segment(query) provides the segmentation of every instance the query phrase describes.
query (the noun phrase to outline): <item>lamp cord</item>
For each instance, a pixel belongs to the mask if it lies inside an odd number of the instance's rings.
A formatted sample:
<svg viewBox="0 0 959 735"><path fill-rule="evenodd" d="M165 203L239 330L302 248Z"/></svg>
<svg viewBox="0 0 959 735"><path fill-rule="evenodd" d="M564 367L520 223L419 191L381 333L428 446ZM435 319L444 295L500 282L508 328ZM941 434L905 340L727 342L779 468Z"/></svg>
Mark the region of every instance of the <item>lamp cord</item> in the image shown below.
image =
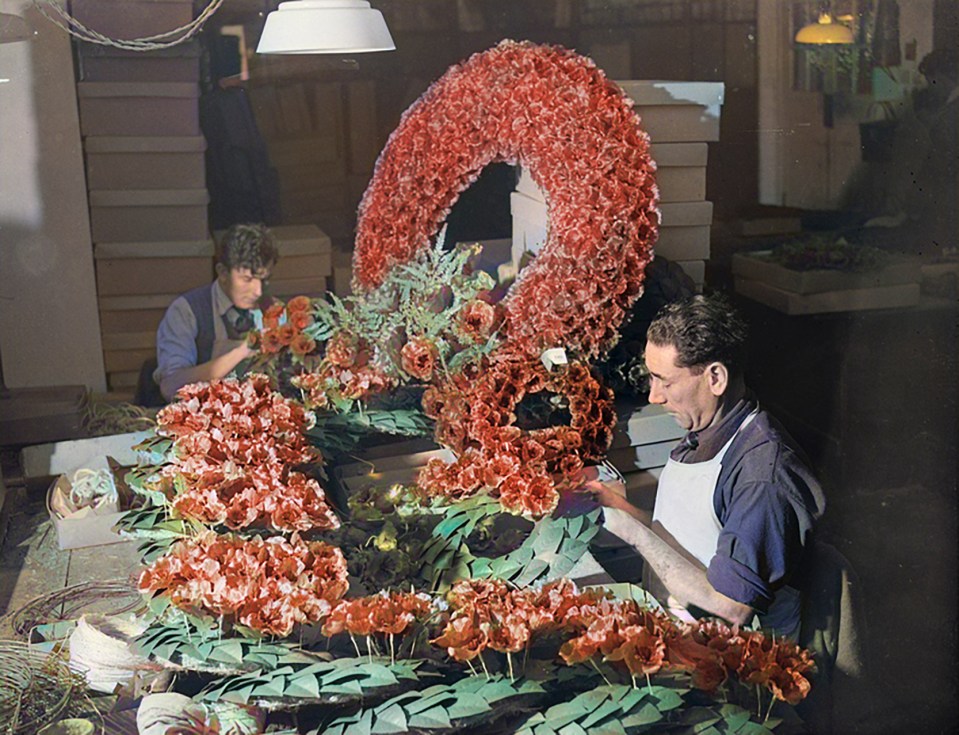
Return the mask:
<svg viewBox="0 0 959 735"><path fill-rule="evenodd" d="M123 50L143 52L169 48L189 40L201 30L203 25L219 8L225 0L211 0L195 19L189 23L174 29L151 36L132 39L113 39L87 27L68 12L65 8L54 0L33 0L33 4L42 15L67 33L83 41L118 48Z"/></svg>

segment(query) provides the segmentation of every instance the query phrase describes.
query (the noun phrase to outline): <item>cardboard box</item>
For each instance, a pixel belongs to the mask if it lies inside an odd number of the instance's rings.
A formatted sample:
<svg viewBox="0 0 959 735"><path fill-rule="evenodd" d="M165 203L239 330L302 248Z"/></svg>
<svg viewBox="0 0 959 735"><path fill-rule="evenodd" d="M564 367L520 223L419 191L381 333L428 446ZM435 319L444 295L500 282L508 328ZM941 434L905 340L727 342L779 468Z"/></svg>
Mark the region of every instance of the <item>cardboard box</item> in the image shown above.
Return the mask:
<svg viewBox="0 0 959 735"><path fill-rule="evenodd" d="M69 494L70 480L66 475L61 475L51 485L47 495L47 509L58 536L58 545L61 550L113 544L124 540L114 528L125 512L117 511L97 513L92 512L81 517L61 517L52 506L54 493L59 489Z"/></svg>
<svg viewBox="0 0 959 735"><path fill-rule="evenodd" d="M705 226L712 225L713 203L708 201L698 201L696 202L681 202L663 203L660 207L662 228L674 227Z"/></svg>
<svg viewBox="0 0 959 735"><path fill-rule="evenodd" d="M103 334L151 331L155 333L165 313L165 309L137 309L124 311L116 311L100 310L100 326Z"/></svg>
<svg viewBox="0 0 959 735"><path fill-rule="evenodd" d="M156 240L173 241L199 241L208 237L207 205L209 198L206 189L193 189L163 190L90 191L91 230L95 243L116 242L148 242Z"/></svg>
<svg viewBox="0 0 959 735"><path fill-rule="evenodd" d="M78 56L78 72L80 81L87 82L185 82L197 84L200 78L200 69L197 50L191 55L162 55L158 52L143 53L134 51L135 57L101 54L87 51L83 48L94 44L80 43L81 50Z"/></svg>
<svg viewBox="0 0 959 735"><path fill-rule="evenodd" d="M719 141L721 107L724 100L724 84L717 82L688 82L630 80L616 82L635 103L635 108L641 119L642 127L656 143L690 142Z"/></svg>
<svg viewBox="0 0 959 735"><path fill-rule="evenodd" d="M707 260L710 255L710 225L705 225L666 227L660 229L658 238L654 248L656 255L672 261L691 260Z"/></svg>
<svg viewBox="0 0 959 735"><path fill-rule="evenodd" d="M705 281L705 261L699 260L692 260L688 261L676 261L677 263L695 283L701 289Z"/></svg>
<svg viewBox="0 0 959 735"><path fill-rule="evenodd" d="M21 452L21 466L26 477L44 477L65 474L71 474L80 468L85 467L98 458L108 456L125 466L131 466L137 463L137 453L132 448L152 435L153 431L140 431L120 434L44 444L26 447Z"/></svg>
<svg viewBox="0 0 959 735"><path fill-rule="evenodd" d="M95 29L100 33L109 37L129 39L150 36L170 31L187 24L193 19L193 6L191 0L72 0L70 7L76 19L88 27Z"/></svg>
<svg viewBox="0 0 959 735"><path fill-rule="evenodd" d="M88 189L95 190L160 189L200 189L206 186L205 156L206 142L202 136L176 137L88 136L84 142Z"/></svg>
<svg viewBox="0 0 959 735"><path fill-rule="evenodd" d="M655 176L660 193L660 201L664 203L671 202L687 202L704 200L706 195L706 167L664 167L659 168Z"/></svg>
<svg viewBox="0 0 959 735"><path fill-rule="evenodd" d="M295 255L285 256L281 254L280 260L274 266L270 280L270 284L280 281L299 278L326 277L332 275L332 255L329 251L310 255Z"/></svg>
<svg viewBox="0 0 959 735"><path fill-rule="evenodd" d="M272 295L285 300L291 297L300 295L315 296L321 296L327 292L327 281L326 277L318 277L289 279L276 281L270 281L269 291Z"/></svg>
<svg viewBox="0 0 959 735"><path fill-rule="evenodd" d="M180 82L79 82L77 86L81 132L83 136L195 136L201 135L199 121L199 88L197 84Z"/></svg>
<svg viewBox="0 0 959 735"><path fill-rule="evenodd" d="M214 277L213 259L207 257L195 258L156 258L144 259L132 258L96 259L97 290L100 296L136 295L141 294L166 293L177 290L184 292L196 287L211 283Z"/></svg>

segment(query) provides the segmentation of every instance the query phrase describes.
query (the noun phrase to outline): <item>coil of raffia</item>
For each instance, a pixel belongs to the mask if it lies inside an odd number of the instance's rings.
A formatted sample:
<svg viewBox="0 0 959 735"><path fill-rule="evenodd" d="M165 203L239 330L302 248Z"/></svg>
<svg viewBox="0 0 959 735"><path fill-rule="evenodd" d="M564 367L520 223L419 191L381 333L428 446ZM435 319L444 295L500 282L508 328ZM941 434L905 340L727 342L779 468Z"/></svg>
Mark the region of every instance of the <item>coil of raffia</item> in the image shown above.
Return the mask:
<svg viewBox="0 0 959 735"><path fill-rule="evenodd" d="M135 583L128 578L77 584L60 589L32 600L9 616L9 623L14 633L18 638L25 639L36 625L74 619L90 608L95 608L98 613L121 614L144 606L143 598L137 590Z"/></svg>
<svg viewBox="0 0 959 735"><path fill-rule="evenodd" d="M68 705L73 695L82 691L83 682L72 673L62 657L41 652L19 641L5 640L0 642L0 732L13 735L26 735L55 720Z"/></svg>
<svg viewBox="0 0 959 735"><path fill-rule="evenodd" d="M74 670L82 673L91 689L112 694L118 685L125 686L131 683L138 669L148 662L133 650L133 640L146 629L146 622L133 616L107 616L90 614L81 617L69 638L70 664Z"/></svg>

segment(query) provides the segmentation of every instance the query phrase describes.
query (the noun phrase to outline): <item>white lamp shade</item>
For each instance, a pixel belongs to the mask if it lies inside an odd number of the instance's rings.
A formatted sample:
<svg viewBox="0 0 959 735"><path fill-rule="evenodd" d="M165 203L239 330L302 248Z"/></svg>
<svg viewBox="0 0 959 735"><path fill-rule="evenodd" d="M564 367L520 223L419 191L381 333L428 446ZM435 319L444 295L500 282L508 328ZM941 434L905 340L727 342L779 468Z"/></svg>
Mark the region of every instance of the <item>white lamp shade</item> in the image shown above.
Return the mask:
<svg viewBox="0 0 959 735"><path fill-rule="evenodd" d="M277 9L269 14L257 47L257 53L270 54L313 54L358 53L394 50L395 46L382 14L364 0L295 0L280 3Z"/></svg>

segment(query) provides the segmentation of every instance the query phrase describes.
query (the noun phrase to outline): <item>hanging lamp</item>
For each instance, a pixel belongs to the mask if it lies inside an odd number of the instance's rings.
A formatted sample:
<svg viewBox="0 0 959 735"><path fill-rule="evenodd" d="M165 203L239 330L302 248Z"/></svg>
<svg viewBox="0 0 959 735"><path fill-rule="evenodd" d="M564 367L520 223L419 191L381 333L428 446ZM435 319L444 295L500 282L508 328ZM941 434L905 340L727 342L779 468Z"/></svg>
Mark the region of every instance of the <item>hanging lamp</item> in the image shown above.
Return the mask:
<svg viewBox="0 0 959 735"><path fill-rule="evenodd" d="M314 54L361 53L394 50L395 45L381 13L364 0L293 0L279 3L278 9L268 14L256 53L269 54Z"/></svg>
<svg viewBox="0 0 959 735"><path fill-rule="evenodd" d="M834 21L830 13L824 12L819 15L818 21L802 27L796 34L794 39L796 43L815 45L848 45L854 43L853 31L847 26Z"/></svg>

